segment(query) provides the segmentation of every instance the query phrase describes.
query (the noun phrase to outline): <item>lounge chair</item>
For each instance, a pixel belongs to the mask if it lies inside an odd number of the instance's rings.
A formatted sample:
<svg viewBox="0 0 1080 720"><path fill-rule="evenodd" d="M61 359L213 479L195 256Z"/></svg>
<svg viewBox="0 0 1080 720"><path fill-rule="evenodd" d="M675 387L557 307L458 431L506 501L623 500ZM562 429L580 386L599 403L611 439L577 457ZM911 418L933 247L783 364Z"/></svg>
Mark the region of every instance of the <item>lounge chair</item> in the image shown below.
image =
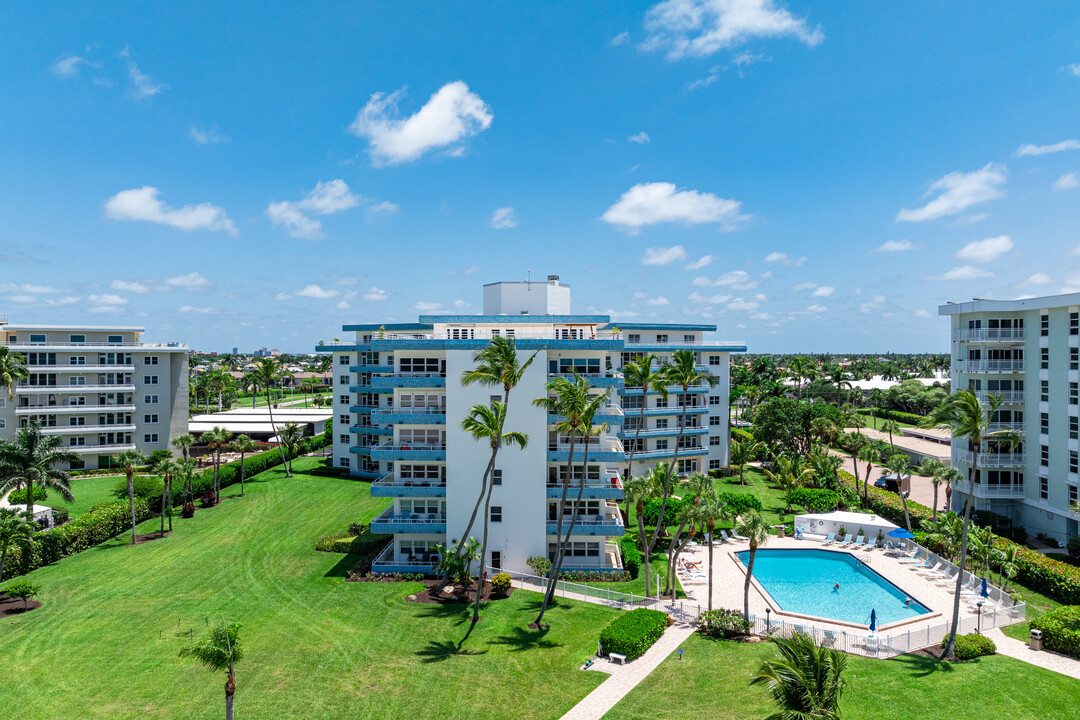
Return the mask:
<svg viewBox="0 0 1080 720"><path fill-rule="evenodd" d="M721 530L720 529L719 534L723 542L727 542L730 539L726 530Z"/></svg>
<svg viewBox="0 0 1080 720"><path fill-rule="evenodd" d="M921 550L917 550L915 554L901 561L901 564L910 565L921 563L925 563L925 559L921 558L923 550L919 549Z"/></svg>
<svg viewBox="0 0 1080 720"><path fill-rule="evenodd" d="M829 545L833 543L835 538L835 533L830 533L821 541L823 545Z"/></svg>
<svg viewBox="0 0 1080 720"><path fill-rule="evenodd" d="M868 550L873 550L876 546L876 538L870 536L865 540L863 545L863 549Z"/></svg>
<svg viewBox="0 0 1080 720"><path fill-rule="evenodd" d="M854 536L848 534L842 539L837 541L837 546L846 546L851 544L854 540Z"/></svg>
<svg viewBox="0 0 1080 720"><path fill-rule="evenodd" d="M851 543L851 548L856 548L864 544L864 537L860 535Z"/></svg>
<svg viewBox="0 0 1080 720"><path fill-rule="evenodd" d="M943 572L941 576L935 579L935 582L944 586L954 584L959 571L958 568L950 567Z"/></svg>
<svg viewBox="0 0 1080 720"><path fill-rule="evenodd" d="M925 564L912 566L912 569L921 574L930 575L934 573L935 569L945 562L931 556Z"/></svg>
<svg viewBox="0 0 1080 720"><path fill-rule="evenodd" d="M734 529L731 532L731 537L738 541L747 541L748 539L747 537L741 536L736 533Z"/></svg>

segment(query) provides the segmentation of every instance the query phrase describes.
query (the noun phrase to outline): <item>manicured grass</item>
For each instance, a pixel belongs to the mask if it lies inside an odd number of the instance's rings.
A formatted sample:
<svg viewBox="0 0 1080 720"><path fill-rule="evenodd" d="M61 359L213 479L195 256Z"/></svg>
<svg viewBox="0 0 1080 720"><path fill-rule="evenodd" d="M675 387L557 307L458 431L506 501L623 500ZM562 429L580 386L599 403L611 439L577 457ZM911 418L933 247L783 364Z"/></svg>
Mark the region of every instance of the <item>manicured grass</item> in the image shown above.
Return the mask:
<svg viewBox="0 0 1080 720"><path fill-rule="evenodd" d="M112 494L118 482L126 481L124 476L88 476L72 478L70 486L74 499L71 503L66 502L56 491L51 491L45 502L40 504L55 508L66 508L73 519L89 511L92 506L97 504L114 502L118 499Z"/></svg>
<svg viewBox="0 0 1080 720"><path fill-rule="evenodd" d="M1040 593L1036 592L1012 580L1009 584L1009 592L1019 590L1023 600L1026 604L1026 622L1012 625L1002 628L1003 633L1008 636L1025 642L1029 641L1030 621L1039 617L1052 610L1059 608L1062 604Z"/></svg>
<svg viewBox="0 0 1080 720"><path fill-rule="evenodd" d="M887 720L893 718L919 718L923 720L983 720L991 716L1015 720L1074 717L1078 681L1001 655L961 664L940 663L927 657L904 656L888 661L848 657L847 684L840 707L845 720ZM603 717L607 720L632 720L661 717L730 720L765 717L776 709L764 687L748 685L763 660L776 657L776 651L767 643L754 645L709 639L696 634L684 642L685 655L681 661L674 653Z"/></svg>
<svg viewBox="0 0 1080 720"><path fill-rule="evenodd" d="M866 422L866 427L877 430L881 430L881 425L887 420L879 417L874 417L864 413L862 416ZM901 428L914 428L918 426L901 421L896 421Z"/></svg>
<svg viewBox="0 0 1080 720"><path fill-rule="evenodd" d="M746 493L754 495L761 501L763 509L763 515L770 524L777 524L794 521L795 513L785 513L786 503L783 491L774 486L766 477L763 471L754 467L746 466L742 476L747 485L741 485L737 473L732 477L714 479L714 488L719 492ZM728 530L733 526L733 522L729 521L717 526Z"/></svg>
<svg viewBox="0 0 1080 720"><path fill-rule="evenodd" d="M0 708L19 708L19 716L58 718L221 718L224 678L176 655L185 640L174 635L224 618L240 623L245 656L237 668L236 717L291 718L426 717L447 712L473 717L558 718L607 676L576 669L595 649L599 631L619 611L559 600L545 617L552 627L541 634L526 628L538 609L538 595L522 591L484 607L483 620L468 636L467 608L411 604L404 597L422 587L417 583L345 583L342 578L357 558L313 550L317 537L344 529L349 522L371 520L389 501L370 497L367 483L302 473L322 461L300 458L291 480L277 467L247 482L245 498L231 498L239 488L229 487L219 507L198 511L192 520L174 519L175 533L162 540L130 547L122 537L29 574L42 587L43 608L7 619L0 634ZM153 519L139 527L143 533L157 527Z"/></svg>

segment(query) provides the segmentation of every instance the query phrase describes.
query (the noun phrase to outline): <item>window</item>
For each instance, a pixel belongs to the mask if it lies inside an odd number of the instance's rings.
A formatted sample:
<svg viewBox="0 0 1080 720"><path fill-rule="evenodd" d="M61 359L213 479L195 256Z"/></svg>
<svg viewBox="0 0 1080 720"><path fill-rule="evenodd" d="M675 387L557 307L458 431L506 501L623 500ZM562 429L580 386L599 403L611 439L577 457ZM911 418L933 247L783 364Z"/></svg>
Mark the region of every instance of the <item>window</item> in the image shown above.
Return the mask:
<svg viewBox="0 0 1080 720"><path fill-rule="evenodd" d="M73 366L86 365L86 356L69 356L69 365Z"/></svg>
<svg viewBox="0 0 1080 720"><path fill-rule="evenodd" d="M348 395L343 395L339 396L339 403L344 404L349 404L350 400L350 396Z"/></svg>
<svg viewBox="0 0 1080 720"><path fill-rule="evenodd" d="M697 459L681 459L678 464L679 466L678 471L680 474L684 474L698 471L698 463Z"/></svg>
<svg viewBox="0 0 1080 720"><path fill-rule="evenodd" d="M1069 472L1074 474L1080 472L1080 454L1076 451L1070 451L1069 464Z"/></svg>
<svg viewBox="0 0 1080 720"><path fill-rule="evenodd" d="M144 365L159 365L159 360L158 356L144 356Z"/></svg>
<svg viewBox="0 0 1080 720"><path fill-rule="evenodd" d="M503 473L502 469L493 469L492 474L492 486L501 486L503 483Z"/></svg>
<svg viewBox="0 0 1080 720"><path fill-rule="evenodd" d="M659 409L668 408L668 398L658 397L656 401L655 407Z"/></svg>
<svg viewBox="0 0 1080 720"><path fill-rule="evenodd" d="M719 436L709 436L709 446L720 446L723 439Z"/></svg>
<svg viewBox="0 0 1080 720"><path fill-rule="evenodd" d="M351 416L346 414L341 414L343 415L339 415L339 423L343 425L348 425L351 420Z"/></svg>
<svg viewBox="0 0 1080 720"><path fill-rule="evenodd" d="M340 355L338 360L338 364L345 366L350 364L350 355Z"/></svg>
<svg viewBox="0 0 1080 720"><path fill-rule="evenodd" d="M1049 318L1048 314L1041 314L1040 319L1041 322L1040 335L1046 338L1049 334Z"/></svg>
<svg viewBox="0 0 1080 720"><path fill-rule="evenodd" d="M348 385L350 381L350 375L342 375L338 377L339 384Z"/></svg>
<svg viewBox="0 0 1080 720"><path fill-rule="evenodd" d="M1043 434L1048 434L1049 430L1049 413L1040 413L1040 432Z"/></svg>
<svg viewBox="0 0 1080 720"><path fill-rule="evenodd" d="M30 334L29 339L29 343L34 343L43 344L47 342L47 336L44 334Z"/></svg>
<svg viewBox="0 0 1080 720"><path fill-rule="evenodd" d="M1049 464L1049 446L1045 445L1040 445L1040 464L1046 468Z"/></svg>
<svg viewBox="0 0 1080 720"><path fill-rule="evenodd" d="M81 334L73 334L69 336L69 343L85 343L85 335Z"/></svg>
<svg viewBox="0 0 1080 720"><path fill-rule="evenodd" d="M658 439L655 444L655 450L660 451L664 451L668 449L668 439Z"/></svg>
<svg viewBox="0 0 1080 720"><path fill-rule="evenodd" d="M69 439L69 446L74 447L85 446L85 437L73 437Z"/></svg>
<svg viewBox="0 0 1080 720"><path fill-rule="evenodd" d="M346 444L348 444L351 440L349 435L347 434L340 434L339 437L339 443Z"/></svg>
<svg viewBox="0 0 1080 720"><path fill-rule="evenodd" d="M502 523L502 506L491 506L490 511L490 522L495 523Z"/></svg>
<svg viewBox="0 0 1080 720"><path fill-rule="evenodd" d="M144 443L157 443L159 437L157 433L148 433L144 435Z"/></svg>
<svg viewBox="0 0 1080 720"><path fill-rule="evenodd" d="M0 418L0 430L6 429L6 419L2 418Z"/></svg>
<svg viewBox="0 0 1080 720"><path fill-rule="evenodd" d="M1069 437L1072 439L1076 439L1080 438L1080 418L1074 416L1070 416L1069 421Z"/></svg>
<svg viewBox="0 0 1080 720"><path fill-rule="evenodd" d="M691 343L691 344L695 342L695 336L691 334L684 334L684 343Z"/></svg>
<svg viewBox="0 0 1080 720"><path fill-rule="evenodd" d="M641 340L641 337L639 333L631 333L627 335L627 344L640 344Z"/></svg>
<svg viewBox="0 0 1080 720"><path fill-rule="evenodd" d="M1080 385L1077 383L1069 383L1069 404L1076 405L1080 400Z"/></svg>
<svg viewBox="0 0 1080 720"><path fill-rule="evenodd" d="M668 334L657 334L656 339L657 344L668 344Z"/></svg>
<svg viewBox="0 0 1080 720"><path fill-rule="evenodd" d="M708 404L711 406L719 406L721 403L721 397L718 395L708 395Z"/></svg>
<svg viewBox="0 0 1080 720"><path fill-rule="evenodd" d="M1040 477L1040 498L1044 500L1048 500L1048 479L1044 477Z"/></svg>
<svg viewBox="0 0 1080 720"><path fill-rule="evenodd" d="M69 378L69 386L82 386L86 384L86 380L85 376L73 376Z"/></svg>
<svg viewBox="0 0 1080 720"><path fill-rule="evenodd" d="M669 418L658 418L655 422L655 429L667 429L669 426Z"/></svg>
<svg viewBox="0 0 1080 720"><path fill-rule="evenodd" d="M158 385L158 376L154 375L143 376L143 384L148 385Z"/></svg>
<svg viewBox="0 0 1080 720"><path fill-rule="evenodd" d="M1076 370L1080 369L1080 348L1074 347L1070 347L1070 363L1069 370Z"/></svg>
<svg viewBox="0 0 1080 720"><path fill-rule="evenodd" d="M719 416L709 416L709 426L720 426L722 418Z"/></svg>
<svg viewBox="0 0 1080 720"><path fill-rule="evenodd" d="M717 366L721 364L721 356L717 355L710 355L708 359L708 364L712 366Z"/></svg>
<svg viewBox="0 0 1080 720"><path fill-rule="evenodd" d="M1045 380L1040 381L1040 402L1049 402L1049 382Z"/></svg>
<svg viewBox="0 0 1080 720"><path fill-rule="evenodd" d="M159 418L158 414L144 414L144 424L155 424L159 422Z"/></svg>
<svg viewBox="0 0 1080 720"><path fill-rule="evenodd" d="M109 335L107 339L107 343L112 344L118 344L123 342L123 337L120 335Z"/></svg>
<svg viewBox="0 0 1080 720"><path fill-rule="evenodd" d="M491 550L491 566L493 570L498 571L502 569L502 565L501 561L502 557L502 554L500 550Z"/></svg>
<svg viewBox="0 0 1080 720"><path fill-rule="evenodd" d="M1049 348L1040 348L1040 355L1041 369L1048 369L1049 365Z"/></svg>
<svg viewBox="0 0 1080 720"><path fill-rule="evenodd" d="M159 404L159 395L155 394L144 395L144 404Z"/></svg>
<svg viewBox="0 0 1080 720"><path fill-rule="evenodd" d="M1080 312L1070 312L1069 329L1069 335L1076 335L1080 334Z"/></svg>
<svg viewBox="0 0 1080 720"><path fill-rule="evenodd" d="M338 458L338 463L339 467L346 468L350 468L350 458L346 456Z"/></svg>
<svg viewBox="0 0 1080 720"><path fill-rule="evenodd" d="M69 417L69 426L74 427L85 426L86 422L86 417Z"/></svg>
<svg viewBox="0 0 1080 720"><path fill-rule="evenodd" d="M709 459L709 470L721 470L722 468L721 459Z"/></svg>

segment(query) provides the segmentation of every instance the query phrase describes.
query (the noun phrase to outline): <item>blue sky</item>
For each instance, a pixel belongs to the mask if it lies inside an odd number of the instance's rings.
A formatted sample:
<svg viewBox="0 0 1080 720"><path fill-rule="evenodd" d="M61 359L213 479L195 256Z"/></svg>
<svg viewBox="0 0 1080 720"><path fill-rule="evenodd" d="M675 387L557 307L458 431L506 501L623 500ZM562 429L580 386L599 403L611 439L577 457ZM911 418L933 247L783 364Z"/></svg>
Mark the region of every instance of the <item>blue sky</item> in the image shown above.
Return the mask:
<svg viewBox="0 0 1080 720"><path fill-rule="evenodd" d="M660 3L519 3L127 4L30 4L5 8L0 24L0 306L13 322L145 324L152 339L181 340L206 351L267 346L298 352L339 334L342 323L413 320L419 312L480 312L481 283L556 273L572 286L575 311L606 312L626 321L713 322L720 338L746 341L752 351L947 351L946 323L935 310L946 300L1052 294L1080 286L1080 10L1074 2L832 3L767 0L668 0Z"/></svg>

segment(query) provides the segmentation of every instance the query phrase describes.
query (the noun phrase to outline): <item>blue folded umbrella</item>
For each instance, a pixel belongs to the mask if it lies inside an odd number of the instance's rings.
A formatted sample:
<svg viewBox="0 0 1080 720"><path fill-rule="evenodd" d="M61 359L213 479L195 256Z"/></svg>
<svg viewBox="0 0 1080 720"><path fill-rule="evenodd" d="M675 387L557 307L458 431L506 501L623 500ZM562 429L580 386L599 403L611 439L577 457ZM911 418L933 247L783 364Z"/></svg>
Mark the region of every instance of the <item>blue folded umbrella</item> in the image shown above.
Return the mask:
<svg viewBox="0 0 1080 720"><path fill-rule="evenodd" d="M913 539L915 536L903 528L897 528L892 531L886 534L890 537L901 539Z"/></svg>
<svg viewBox="0 0 1080 720"><path fill-rule="evenodd" d="M876 609L872 609L871 613L870 620L869 630L871 633L876 632Z"/></svg>
<svg viewBox="0 0 1080 720"><path fill-rule="evenodd" d="M988 586L986 578L983 577L981 585L980 595L985 598L989 597Z"/></svg>

